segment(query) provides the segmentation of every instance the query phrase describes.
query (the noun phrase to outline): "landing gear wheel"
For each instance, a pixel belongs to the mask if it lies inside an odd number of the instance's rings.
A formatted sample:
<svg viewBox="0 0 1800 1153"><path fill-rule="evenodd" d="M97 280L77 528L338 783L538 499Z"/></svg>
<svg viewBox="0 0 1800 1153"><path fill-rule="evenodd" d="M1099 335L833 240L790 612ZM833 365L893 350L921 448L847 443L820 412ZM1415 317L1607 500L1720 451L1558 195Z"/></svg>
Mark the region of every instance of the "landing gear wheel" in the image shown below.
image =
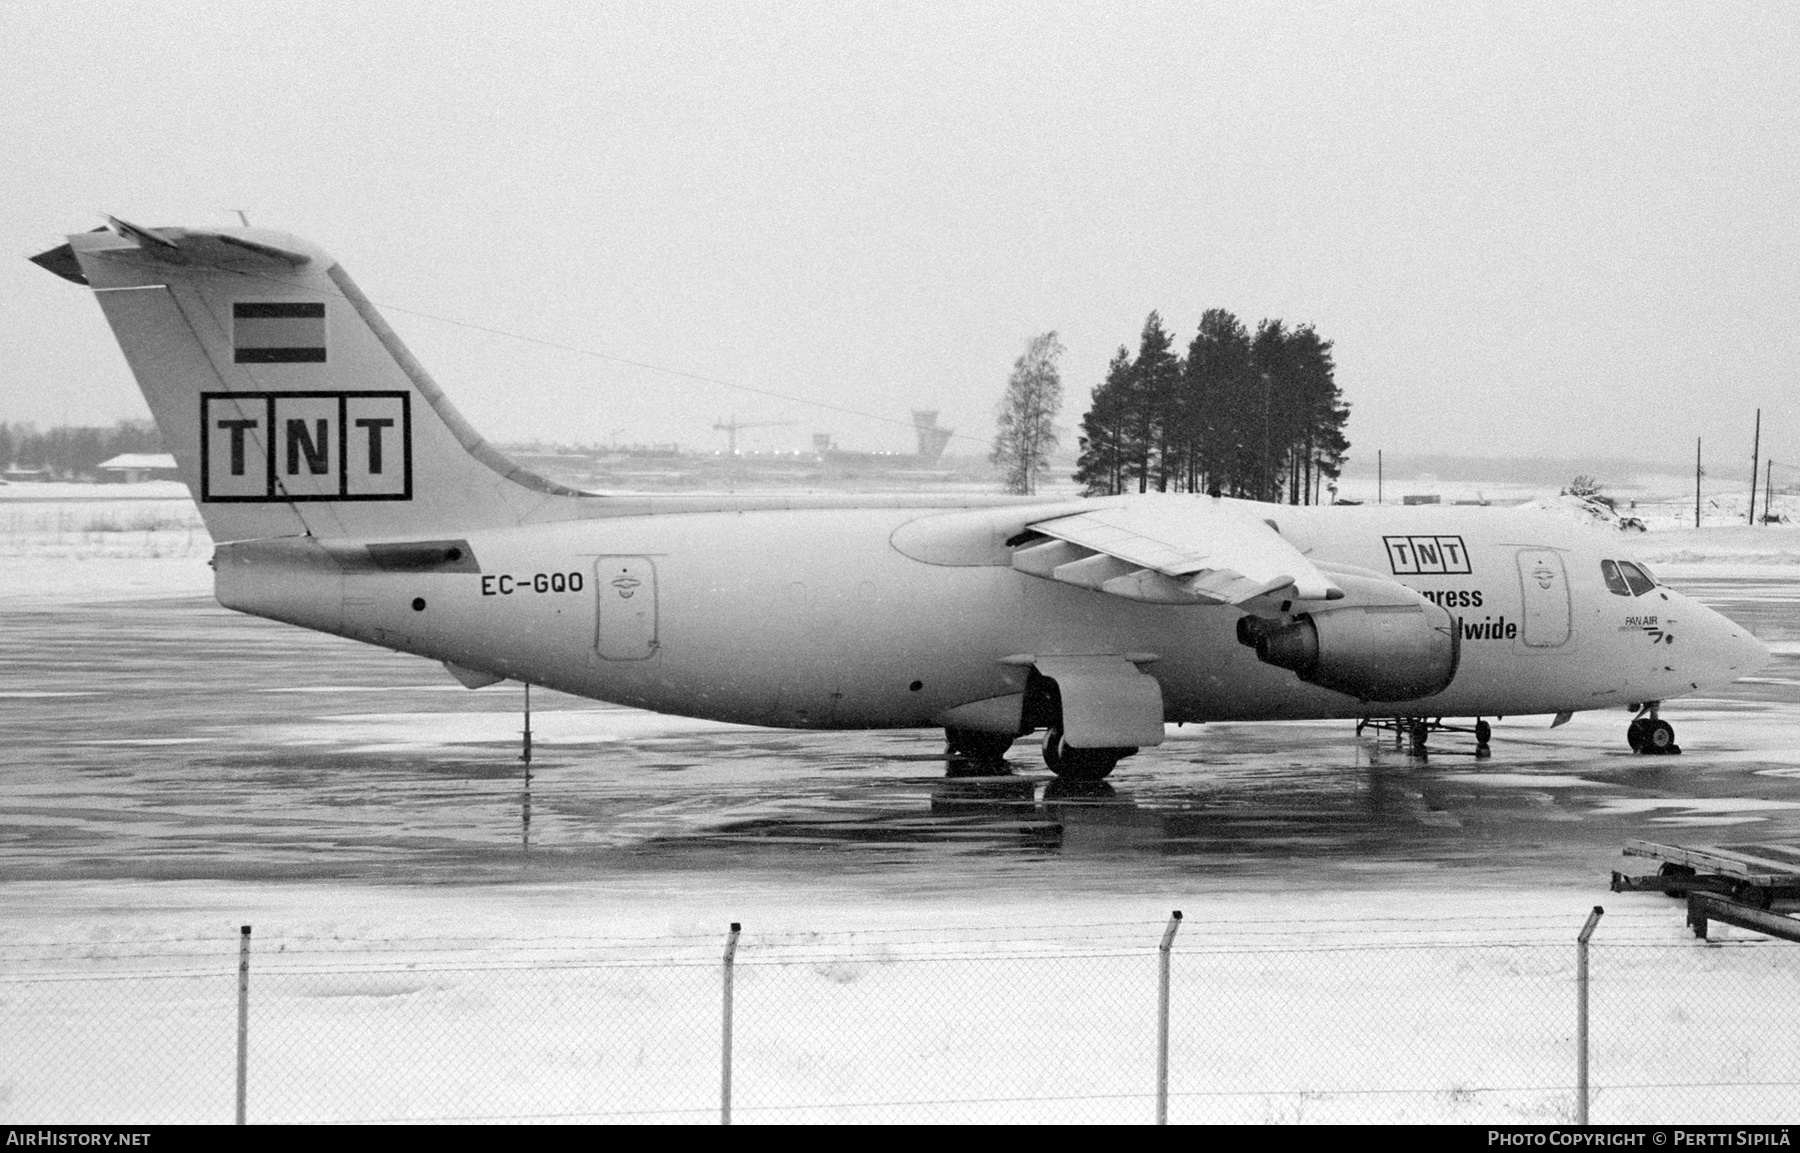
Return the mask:
<svg viewBox="0 0 1800 1153"><path fill-rule="evenodd" d="M950 758L982 762L1000 762L1015 739L1012 735L963 729L946 728L946 753Z"/></svg>
<svg viewBox="0 0 1800 1153"><path fill-rule="evenodd" d="M1412 721L1408 729L1411 741L1411 751L1415 754L1424 754L1427 750L1429 727L1425 721L1421 719Z"/></svg>
<svg viewBox="0 0 1800 1153"><path fill-rule="evenodd" d="M1646 718L1635 719L1628 725L1627 736L1628 743L1634 752L1643 752L1645 748L1645 730L1650 722Z"/></svg>
<svg viewBox="0 0 1800 1153"><path fill-rule="evenodd" d="M1734 901L1758 909L1768 910L1772 903L1772 893L1747 881L1739 881L1733 885L1730 896Z"/></svg>
<svg viewBox="0 0 1800 1153"><path fill-rule="evenodd" d="M1047 766L1061 779L1075 781L1100 781L1110 774L1120 759L1137 750L1116 748L1102 748L1080 749L1066 745L1061 727L1052 727L1046 734L1044 745L1044 758Z"/></svg>
<svg viewBox="0 0 1800 1153"><path fill-rule="evenodd" d="M1642 732L1642 752L1654 754L1665 754L1678 751L1672 726L1666 721L1657 719L1644 722L1645 727Z"/></svg>
<svg viewBox="0 0 1800 1153"><path fill-rule="evenodd" d="M1474 733L1478 747L1485 747L1489 745L1491 738L1491 725L1484 720L1477 720L1474 729Z"/></svg>
<svg viewBox="0 0 1800 1153"><path fill-rule="evenodd" d="M1659 869L1659 876L1669 880L1684 881L1691 881L1696 875L1696 869L1673 862L1664 862ZM1667 888L1663 890L1666 896L1679 899L1686 894L1682 889Z"/></svg>

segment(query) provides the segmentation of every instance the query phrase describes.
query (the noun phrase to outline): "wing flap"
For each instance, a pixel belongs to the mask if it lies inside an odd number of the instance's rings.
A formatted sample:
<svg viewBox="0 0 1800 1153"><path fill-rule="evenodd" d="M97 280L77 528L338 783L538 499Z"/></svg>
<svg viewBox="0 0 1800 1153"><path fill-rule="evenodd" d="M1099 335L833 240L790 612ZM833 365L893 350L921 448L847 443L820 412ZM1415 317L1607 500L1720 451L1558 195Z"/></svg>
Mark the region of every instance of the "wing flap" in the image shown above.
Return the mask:
<svg viewBox="0 0 1800 1153"><path fill-rule="evenodd" d="M1031 531L1052 539L1026 545L1015 552L1012 565L1021 572L1135 600L1167 604L1237 604L1288 589L1293 600L1329 600L1344 597L1340 587L1265 521L1238 504L1206 497L1134 497L1029 524Z"/></svg>

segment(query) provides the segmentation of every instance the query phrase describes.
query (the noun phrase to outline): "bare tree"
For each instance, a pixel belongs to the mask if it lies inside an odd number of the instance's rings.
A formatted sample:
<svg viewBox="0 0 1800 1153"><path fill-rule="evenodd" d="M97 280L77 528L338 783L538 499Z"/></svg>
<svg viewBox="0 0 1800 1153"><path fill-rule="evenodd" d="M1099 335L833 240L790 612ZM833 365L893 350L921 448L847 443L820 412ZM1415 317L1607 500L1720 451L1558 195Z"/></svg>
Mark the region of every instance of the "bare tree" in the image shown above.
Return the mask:
<svg viewBox="0 0 1800 1153"><path fill-rule="evenodd" d="M1032 338L1025 353L1017 359L997 413L997 430L990 459L1002 468L1007 491L1022 495L1033 495L1047 471L1049 455L1057 443L1054 422L1062 403L1062 385L1057 360L1065 350L1053 330Z"/></svg>

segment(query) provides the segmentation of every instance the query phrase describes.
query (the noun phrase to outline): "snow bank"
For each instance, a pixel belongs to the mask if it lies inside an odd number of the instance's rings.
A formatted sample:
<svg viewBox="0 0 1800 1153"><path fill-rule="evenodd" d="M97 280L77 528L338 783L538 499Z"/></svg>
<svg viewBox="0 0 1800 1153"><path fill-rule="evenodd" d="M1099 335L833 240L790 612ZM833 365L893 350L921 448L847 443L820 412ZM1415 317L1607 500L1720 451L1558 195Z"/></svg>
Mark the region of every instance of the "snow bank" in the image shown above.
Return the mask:
<svg viewBox="0 0 1800 1153"><path fill-rule="evenodd" d="M210 596L212 542L185 487L175 482L154 482L136 485L16 484L0 487L0 603L49 607L125 599Z"/></svg>
<svg viewBox="0 0 1800 1153"><path fill-rule="evenodd" d="M123 500L156 500L192 503L190 492L186 485L178 481L151 481L129 484L98 484L69 482L15 483L0 482L0 502L33 503L56 501L74 501L84 503L99 503Z"/></svg>
<svg viewBox="0 0 1800 1153"><path fill-rule="evenodd" d="M1694 579L1741 578L1773 575L1777 569L1789 577L1800 562L1800 524L1747 524L1747 500L1723 497L1703 515L1701 527L1694 527L1691 500L1620 502L1616 507L1591 499L1566 494L1527 501L1519 507L1551 514L1604 534L1619 536L1621 555L1638 558L1657 567L1657 571Z"/></svg>
<svg viewBox="0 0 1800 1153"><path fill-rule="evenodd" d="M1522 509L1554 515L1588 527L1626 531L1643 531L1645 526L1641 519L1629 513L1622 513L1613 505L1601 500L1565 493L1555 497L1542 497L1529 500L1517 506Z"/></svg>

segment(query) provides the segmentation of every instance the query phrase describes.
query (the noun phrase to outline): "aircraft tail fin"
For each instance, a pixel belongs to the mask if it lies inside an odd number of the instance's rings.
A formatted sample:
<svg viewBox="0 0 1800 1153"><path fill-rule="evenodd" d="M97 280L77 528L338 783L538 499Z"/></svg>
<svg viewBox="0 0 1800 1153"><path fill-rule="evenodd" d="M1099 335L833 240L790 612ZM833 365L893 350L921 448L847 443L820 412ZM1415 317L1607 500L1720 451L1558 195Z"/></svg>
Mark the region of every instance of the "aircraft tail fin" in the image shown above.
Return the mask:
<svg viewBox="0 0 1800 1153"><path fill-rule="evenodd" d="M215 542L293 535L370 539L421 537L572 515L558 506L587 496L548 481L509 461L475 432L342 268L321 249L286 234L247 228L215 229L147 228L108 217L107 228L68 237L68 243L30 259L61 277L92 287Z"/></svg>

